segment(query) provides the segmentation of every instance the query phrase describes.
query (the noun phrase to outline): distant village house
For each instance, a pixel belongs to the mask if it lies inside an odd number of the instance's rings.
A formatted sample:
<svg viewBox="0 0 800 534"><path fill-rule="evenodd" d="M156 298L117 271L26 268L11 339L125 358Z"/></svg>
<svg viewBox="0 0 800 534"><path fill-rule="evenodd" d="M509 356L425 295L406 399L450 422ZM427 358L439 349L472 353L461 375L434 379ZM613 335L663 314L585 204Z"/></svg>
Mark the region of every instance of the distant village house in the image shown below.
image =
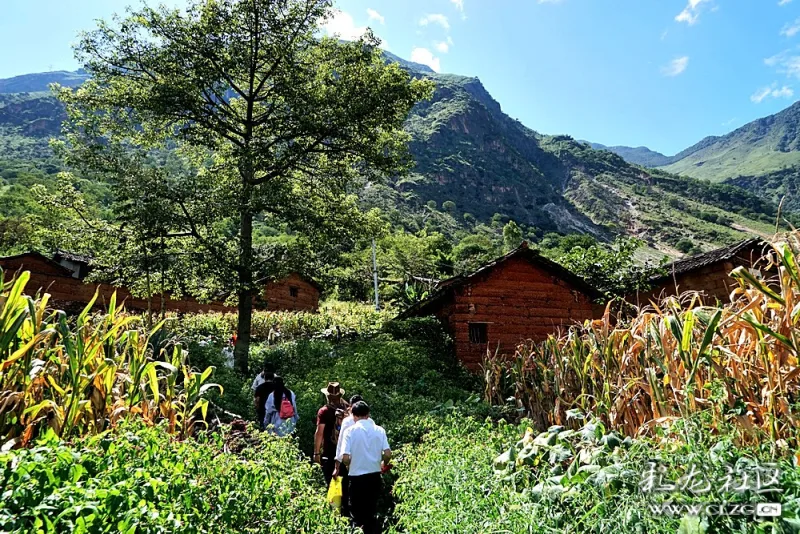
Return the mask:
<svg viewBox="0 0 800 534"><path fill-rule="evenodd" d="M28 292L48 292L51 296L51 305L72 312L81 311L99 291L95 307L101 310L108 304L113 293L117 293L117 302L124 302L128 310L143 311L148 309L147 299L133 296L128 288L99 283L86 282L85 278L91 270L90 258L60 251L51 258L35 252L0 258L0 265L7 279L11 273L19 271L30 271L30 280L27 286ZM265 281L264 289L254 300L255 309L278 311L317 311L321 290L318 284L293 272L286 277L276 281ZM235 308L219 302L201 302L191 297L173 298L167 295L164 299L165 310L186 313L215 312L235 312ZM155 295L151 297L150 309L158 313L161 308L161 295Z"/></svg>
<svg viewBox="0 0 800 534"><path fill-rule="evenodd" d="M488 350L511 355L519 343L527 339L541 340L561 328L593 318L594 300L601 298L602 294L579 277L541 255L524 243L520 247L470 274L457 276L441 282L431 296L408 309L398 317L434 316L440 319L454 340L456 357L471 370L478 370Z"/></svg>
<svg viewBox="0 0 800 534"><path fill-rule="evenodd" d="M734 244L670 263L663 268L666 273L650 280L651 289L634 294L627 299L638 305L645 305L652 301L657 302L665 297L681 294L685 292L698 292L709 305L716 301L727 302L732 291L738 284L729 274L736 268L742 266L759 275L756 264L765 251L766 243L758 238L752 238Z"/></svg>

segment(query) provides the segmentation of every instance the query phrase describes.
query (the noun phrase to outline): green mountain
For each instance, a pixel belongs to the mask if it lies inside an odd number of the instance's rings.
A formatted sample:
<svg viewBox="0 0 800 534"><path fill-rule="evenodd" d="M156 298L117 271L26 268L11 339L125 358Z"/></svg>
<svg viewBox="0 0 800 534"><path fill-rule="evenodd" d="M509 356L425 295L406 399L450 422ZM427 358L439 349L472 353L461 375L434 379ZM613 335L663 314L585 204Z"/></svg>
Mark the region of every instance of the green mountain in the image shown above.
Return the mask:
<svg viewBox="0 0 800 534"><path fill-rule="evenodd" d="M753 121L723 136L709 136L690 147L672 156L664 156L645 147L634 148L623 146L608 147L597 143L590 143L593 148L609 150L619 155L629 162L647 167L658 167L672 173L718 182L727 181L779 201L783 194L793 192L800 172L800 101L778 113ZM790 204L796 206L796 200Z"/></svg>
<svg viewBox="0 0 800 534"><path fill-rule="evenodd" d="M616 154L623 158L627 162L646 167L657 167L670 164L673 158L652 150L646 147L608 146L598 143L588 142L592 148L599 150L607 150Z"/></svg>
<svg viewBox="0 0 800 534"><path fill-rule="evenodd" d="M787 168L756 176L741 176L727 180L726 183L746 189L776 204L780 204L784 212L800 213L800 167L793 166Z"/></svg>
<svg viewBox="0 0 800 534"><path fill-rule="evenodd" d="M706 138L675 156L672 162L663 168L668 171L689 176L717 181L744 176L759 176L791 167L800 164L800 101L778 113L749 123L724 136Z"/></svg>
<svg viewBox="0 0 800 534"><path fill-rule="evenodd" d="M417 164L411 175L367 188L362 195L365 203L393 213L394 221L411 229L424 228L436 220L437 228L452 236L479 223L496 223L512 218L530 234L541 235L546 232L588 233L605 240L621 234L639 237L661 252L676 256L679 241L689 239L697 248L706 249L740 239L751 233L769 233L775 217L776 205L737 187L706 183L632 165L614 153L593 148L566 135L554 136L540 134L506 115L477 78L435 73L425 66L391 57L415 75L436 81L434 98L416 105L406 124L412 138L410 147ZM56 134L64 112L48 93L0 94L0 154L6 159L5 168L19 169L19 160L52 174L55 169L46 139ZM31 88L48 82L45 74L13 82ZM0 174L8 187L14 184L18 171L4 171L0 160ZM25 186L13 189L20 196L35 178L27 172ZM3 201L0 197L0 215L5 216ZM0 80L0 86L15 86Z"/></svg>
<svg viewBox="0 0 800 534"><path fill-rule="evenodd" d="M66 71L55 71L40 73L27 74L0 80L0 93L49 92L49 84L56 83L66 87L76 87L82 84L89 76L83 71L79 70L74 72Z"/></svg>
<svg viewBox="0 0 800 534"><path fill-rule="evenodd" d="M608 151L597 150L568 136L551 136L538 133L506 115L478 79L448 74L426 74L438 85L433 98L416 106L407 122L418 167L413 175L394 184L396 189L413 193L423 201L454 202L457 214L472 214L479 220L486 220L497 214L543 230L590 233L601 238L617 234L625 234L643 238L654 248L669 254L677 254L675 247L682 238L689 238L701 249L738 239L749 233L767 233L774 220L775 205L737 187L712 184L645 169L628 163L621 157Z"/></svg>

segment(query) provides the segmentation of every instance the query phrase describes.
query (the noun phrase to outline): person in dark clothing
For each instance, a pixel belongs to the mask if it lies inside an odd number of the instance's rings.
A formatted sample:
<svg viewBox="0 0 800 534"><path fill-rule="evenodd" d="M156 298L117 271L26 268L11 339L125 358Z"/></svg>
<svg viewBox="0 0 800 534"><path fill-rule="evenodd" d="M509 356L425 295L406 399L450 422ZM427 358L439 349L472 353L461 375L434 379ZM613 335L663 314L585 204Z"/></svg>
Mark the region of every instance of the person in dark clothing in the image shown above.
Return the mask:
<svg viewBox="0 0 800 534"><path fill-rule="evenodd" d="M348 471L347 467L342 464L342 450L343 440L345 433L349 427L356 423L350 409L358 402L363 400L362 396L357 394L352 396L349 401L350 407L345 411L345 415L341 425L339 439L337 445L335 459L335 468L333 473L333 477L342 476L342 505L340 510L342 515L346 517L350 517L349 506L349 488Z"/></svg>
<svg viewBox="0 0 800 534"><path fill-rule="evenodd" d="M327 387L321 390L326 399L326 403L317 413L317 426L314 440L313 461L320 464L327 485L329 485L335 469L335 455L342 421L348 405L343 399L344 391L338 382L330 382Z"/></svg>
<svg viewBox="0 0 800 534"><path fill-rule="evenodd" d="M342 455L342 463L349 468L349 493L350 513L356 526L361 527L365 534L376 534L380 532L377 517L377 504L382 488L381 474L383 466L387 465L392 457L385 430L376 424L369 418L370 408L365 402L361 401L353 405L352 412L355 423L343 434Z"/></svg>
<svg viewBox="0 0 800 534"><path fill-rule="evenodd" d="M274 367L270 363L265 362L262 372L257 375L251 387L254 393L254 404L257 420L263 429L266 412L266 401L269 396L275 389L275 378L276 376Z"/></svg>

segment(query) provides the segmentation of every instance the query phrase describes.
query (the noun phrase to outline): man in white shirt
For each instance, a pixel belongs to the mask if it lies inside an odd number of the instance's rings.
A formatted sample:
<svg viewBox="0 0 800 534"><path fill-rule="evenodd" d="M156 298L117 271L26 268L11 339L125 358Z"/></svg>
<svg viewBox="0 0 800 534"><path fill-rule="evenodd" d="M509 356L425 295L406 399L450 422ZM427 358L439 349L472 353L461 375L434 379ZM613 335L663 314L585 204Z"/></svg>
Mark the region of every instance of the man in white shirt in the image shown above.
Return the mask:
<svg viewBox="0 0 800 534"><path fill-rule="evenodd" d="M342 421L339 434L335 456L335 466L332 477L342 477L342 505L340 510L342 515L346 517L350 517L349 506L349 487L348 470L346 466L342 465L344 437L346 431L356 423L351 412L351 408L347 409L348 414ZM360 395L356 394L351 397L349 402L351 407L364 399Z"/></svg>
<svg viewBox="0 0 800 534"><path fill-rule="evenodd" d="M344 435L342 449L342 463L349 468L349 490L350 512L355 524L363 529L364 534L379 534L377 520L377 503L382 487L381 473L382 463L387 465L391 458L391 452L384 429L373 422L369 417L369 407L365 402L361 401L352 406L352 414L355 422Z"/></svg>

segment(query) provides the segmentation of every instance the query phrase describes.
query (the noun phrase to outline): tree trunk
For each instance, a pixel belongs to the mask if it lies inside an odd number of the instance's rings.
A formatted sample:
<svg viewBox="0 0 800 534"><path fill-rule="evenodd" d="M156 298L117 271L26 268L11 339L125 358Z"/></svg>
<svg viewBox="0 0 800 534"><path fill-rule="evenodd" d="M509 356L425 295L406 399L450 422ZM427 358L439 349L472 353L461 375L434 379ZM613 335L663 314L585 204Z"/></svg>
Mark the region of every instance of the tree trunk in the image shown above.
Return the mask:
<svg viewBox="0 0 800 534"><path fill-rule="evenodd" d="M146 326L148 330L152 328L152 294L150 274L150 262L148 252L145 244L145 260L146 282L147 304L147 317Z"/></svg>
<svg viewBox="0 0 800 534"><path fill-rule="evenodd" d="M253 217L250 204L251 188L246 179L242 193L243 197L241 217L239 264L238 316L237 327L237 338L234 350L234 358L235 366L244 374L248 374L249 352L252 317L252 278L253 274L252 267L252 235Z"/></svg>

